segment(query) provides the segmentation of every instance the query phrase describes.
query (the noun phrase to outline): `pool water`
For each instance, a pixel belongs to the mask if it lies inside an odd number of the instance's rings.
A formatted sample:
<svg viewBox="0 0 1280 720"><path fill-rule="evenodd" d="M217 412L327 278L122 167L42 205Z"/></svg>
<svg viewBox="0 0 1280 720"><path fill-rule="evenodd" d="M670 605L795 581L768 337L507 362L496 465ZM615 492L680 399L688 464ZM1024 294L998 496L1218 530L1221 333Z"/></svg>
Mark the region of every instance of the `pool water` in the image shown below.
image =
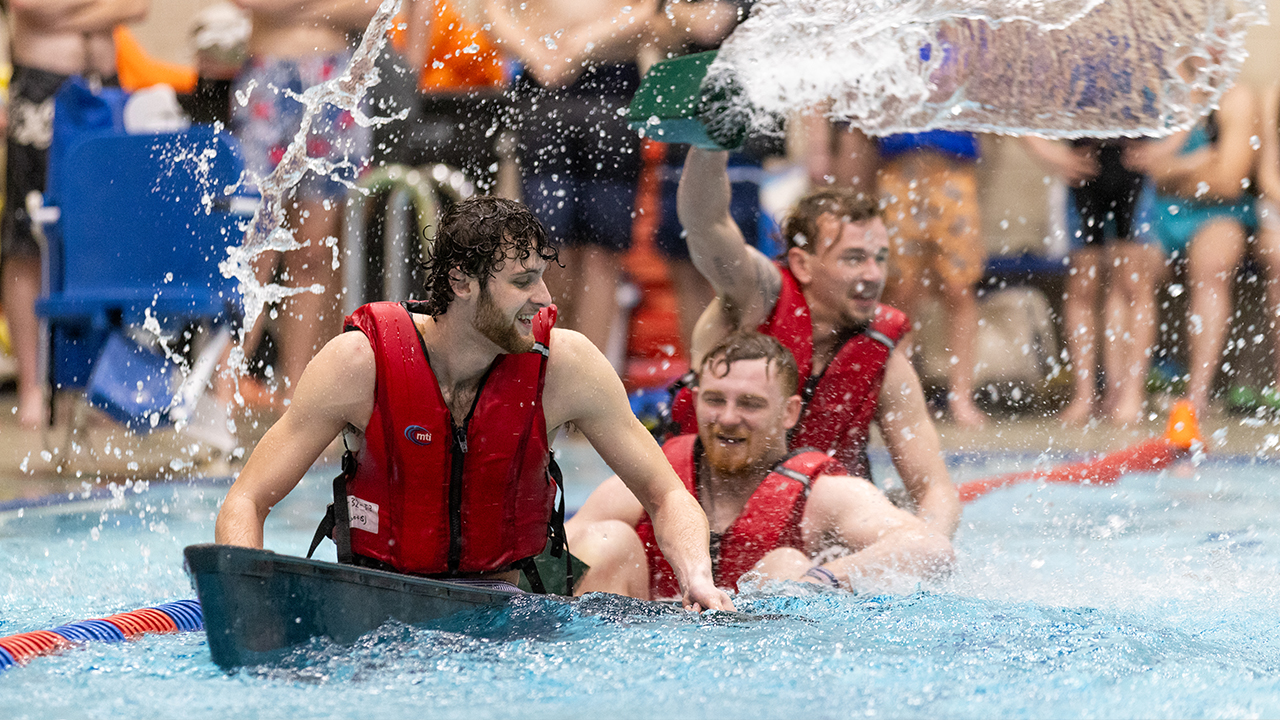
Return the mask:
<svg viewBox="0 0 1280 720"><path fill-rule="evenodd" d="M129 643L85 645L0 673L0 718L431 717L435 718L872 717L1280 717L1280 641L1275 607L1280 566L1280 474L1270 461L1210 459L1155 475L1131 475L1112 487L1024 485L995 492L967 506L956 542L959 560L954 576L898 594L869 595L784 586L740 595L738 609L765 617L737 624L642 612L643 605L600 595L575 605L529 596L506 608L469 613L432 628L387 625L350 647L315 640L277 665L224 674L210 660L203 633L150 636ZM0 511L0 636L195 596L180 564L184 545L209 541L225 482L203 481L117 488L115 495ZM302 554L329 493L329 473L315 472L270 516L266 531L268 548ZM1037 458L995 455L951 458L958 482L1030 465ZM589 488L570 487L570 505Z"/></svg>

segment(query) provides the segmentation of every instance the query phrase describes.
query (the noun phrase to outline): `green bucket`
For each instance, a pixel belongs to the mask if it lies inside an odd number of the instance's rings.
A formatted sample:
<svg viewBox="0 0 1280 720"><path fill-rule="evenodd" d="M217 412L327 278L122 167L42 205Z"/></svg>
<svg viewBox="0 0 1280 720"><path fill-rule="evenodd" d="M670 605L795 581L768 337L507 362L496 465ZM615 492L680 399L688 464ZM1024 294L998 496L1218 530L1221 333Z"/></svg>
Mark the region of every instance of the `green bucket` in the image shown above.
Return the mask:
<svg viewBox="0 0 1280 720"><path fill-rule="evenodd" d="M643 79L628 109L628 120L632 129L656 140L669 143L685 143L712 150L731 150L739 148L745 141L749 124L749 113L741 87L730 78L720 76L708 80L707 71L717 55L715 50L666 60L653 65Z"/></svg>

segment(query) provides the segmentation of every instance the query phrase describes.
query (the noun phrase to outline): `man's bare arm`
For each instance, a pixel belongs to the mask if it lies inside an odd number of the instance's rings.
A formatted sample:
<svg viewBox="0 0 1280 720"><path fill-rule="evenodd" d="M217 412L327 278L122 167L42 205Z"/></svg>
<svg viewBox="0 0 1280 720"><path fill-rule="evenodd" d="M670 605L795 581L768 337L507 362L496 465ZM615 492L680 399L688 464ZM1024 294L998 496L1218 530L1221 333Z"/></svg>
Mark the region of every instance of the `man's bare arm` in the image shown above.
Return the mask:
<svg viewBox="0 0 1280 720"><path fill-rule="evenodd" d="M217 518L215 538L218 543L262 547L264 521L273 506L289 493L333 439L349 424L362 430L372 412L376 374L376 362L367 338L359 332L348 332L330 341L309 364L301 377L288 410L262 438L230 490Z"/></svg>
<svg viewBox="0 0 1280 720"><path fill-rule="evenodd" d="M634 60L642 44L652 40L652 31L648 25L656 10L656 2L652 0L618 5L615 10L589 22L570 27L560 28L553 38L547 35L539 35L520 20L510 3L500 0L489 0L487 11L493 36L524 64L528 72L544 87L563 87L571 84L592 61Z"/></svg>
<svg viewBox="0 0 1280 720"><path fill-rule="evenodd" d="M1275 202L1280 202L1280 129L1280 84L1272 83L1266 90L1260 102L1260 127L1261 145L1258 158L1257 177L1261 194Z"/></svg>
<svg viewBox="0 0 1280 720"><path fill-rule="evenodd" d="M22 16L23 22L38 29L57 32L79 32L92 33L108 31L116 25L135 22L145 18L150 6L150 0L12 0L12 10Z"/></svg>
<svg viewBox="0 0 1280 720"><path fill-rule="evenodd" d="M1237 85L1223 95L1217 115L1219 131L1218 141L1185 154L1181 151L1188 133L1176 133L1168 138L1135 144L1126 149L1124 159L1129 168L1149 175L1163 191L1191 198L1234 200L1246 191L1247 185L1243 182L1250 176L1256 153L1251 141L1259 132L1257 110L1252 90L1246 85Z"/></svg>
<svg viewBox="0 0 1280 720"><path fill-rule="evenodd" d="M545 87L565 87L573 83L591 62L609 62L635 59L642 45L653 41L653 32L649 24L655 13L657 3L653 0L643 0L642 2L628 3L616 11L587 24L569 29L558 48L550 53L550 63L534 74Z"/></svg>
<svg viewBox="0 0 1280 720"><path fill-rule="evenodd" d="M941 455L941 445L935 428L929 415L920 381L901 347L891 354L879 395L878 424L893 461L905 486L917 505L916 514L929 526L947 538L952 537L959 524L961 509L956 488L952 483Z"/></svg>
<svg viewBox="0 0 1280 720"><path fill-rule="evenodd" d="M766 319L781 292L781 274L773 262L747 243L730 212L731 187L727 167L728 152L690 148L679 184L677 209L680 221L687 234L688 246L693 264L709 281L722 301L724 308L738 328L754 328Z"/></svg>
<svg viewBox="0 0 1280 720"><path fill-rule="evenodd" d="M860 589L863 585L859 580L875 585L876 581L902 574L927 577L946 571L954 561L954 553L947 537L927 526L922 520L892 505L882 492L864 479L845 476L821 476L814 484L805 512L806 536L814 543L835 539L854 552L822 565L850 589ZM805 549L812 556L828 548L812 546Z"/></svg>
<svg viewBox="0 0 1280 720"><path fill-rule="evenodd" d="M706 518L695 498L686 490L654 440L631 412L622 383L603 355L584 337L572 331L555 329L551 343L551 356L544 394L544 412L550 427L573 421L652 519L659 547L672 566L679 581L686 607L709 609L733 609L728 597L714 586L709 558L709 529Z"/></svg>
<svg viewBox="0 0 1280 720"><path fill-rule="evenodd" d="M634 527L642 520L645 514L644 508L618 476L614 475L606 480L594 490L569 522L576 523L589 523L610 520L618 520Z"/></svg>

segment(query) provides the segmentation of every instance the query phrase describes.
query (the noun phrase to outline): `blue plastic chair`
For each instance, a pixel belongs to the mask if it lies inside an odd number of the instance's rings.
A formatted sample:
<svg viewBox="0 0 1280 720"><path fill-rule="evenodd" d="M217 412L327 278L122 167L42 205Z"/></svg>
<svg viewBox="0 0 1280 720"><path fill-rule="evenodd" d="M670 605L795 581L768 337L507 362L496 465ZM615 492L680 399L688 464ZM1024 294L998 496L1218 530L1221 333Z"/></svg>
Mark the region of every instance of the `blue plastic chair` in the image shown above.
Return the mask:
<svg viewBox="0 0 1280 720"><path fill-rule="evenodd" d="M194 324L210 325L230 320L239 304L234 282L223 277L217 267L227 256L227 248L241 242L239 207L244 199L233 194L244 167L234 138L209 126L195 126L181 133L125 135L120 119L124 95L118 91L92 91L73 79L60 91L55 101L55 125L46 197L36 215L42 222L47 245L45 255L45 292L35 309L49 324L48 375L53 390L84 389L112 333L122 336L152 315L167 333ZM111 413L127 423L127 409Z"/></svg>

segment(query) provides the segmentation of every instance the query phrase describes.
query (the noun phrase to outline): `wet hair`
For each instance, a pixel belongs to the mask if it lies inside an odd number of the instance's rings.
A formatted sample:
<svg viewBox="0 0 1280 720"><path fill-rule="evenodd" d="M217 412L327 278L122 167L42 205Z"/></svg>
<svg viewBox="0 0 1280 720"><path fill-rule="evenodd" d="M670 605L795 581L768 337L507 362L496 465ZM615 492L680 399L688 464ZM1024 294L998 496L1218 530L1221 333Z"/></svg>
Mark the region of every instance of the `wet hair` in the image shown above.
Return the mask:
<svg viewBox="0 0 1280 720"><path fill-rule="evenodd" d="M797 246L812 254L817 252L816 244L819 236L818 221L823 214L831 214L848 223L861 223L882 216L876 201L844 188L823 188L805 195L795 206L783 221L781 230L785 245L784 253Z"/></svg>
<svg viewBox="0 0 1280 720"><path fill-rule="evenodd" d="M773 337L754 331L739 331L729 335L719 343L705 356L699 369L700 374L708 372L714 373L716 377L723 377L728 374L734 362L765 359L768 367L772 367L776 376L780 381L784 396L796 395L799 385L799 376L797 364L791 352Z"/></svg>
<svg viewBox="0 0 1280 720"><path fill-rule="evenodd" d="M550 242L539 220L525 205L508 199L490 196L476 196L462 201L447 209L440 219L439 227L432 244L430 258L422 264L426 281L426 312L434 316L445 314L455 295L450 280L450 273L456 269L466 276L479 279L483 287L510 258L522 263L534 255L550 263L558 261L558 250Z"/></svg>

